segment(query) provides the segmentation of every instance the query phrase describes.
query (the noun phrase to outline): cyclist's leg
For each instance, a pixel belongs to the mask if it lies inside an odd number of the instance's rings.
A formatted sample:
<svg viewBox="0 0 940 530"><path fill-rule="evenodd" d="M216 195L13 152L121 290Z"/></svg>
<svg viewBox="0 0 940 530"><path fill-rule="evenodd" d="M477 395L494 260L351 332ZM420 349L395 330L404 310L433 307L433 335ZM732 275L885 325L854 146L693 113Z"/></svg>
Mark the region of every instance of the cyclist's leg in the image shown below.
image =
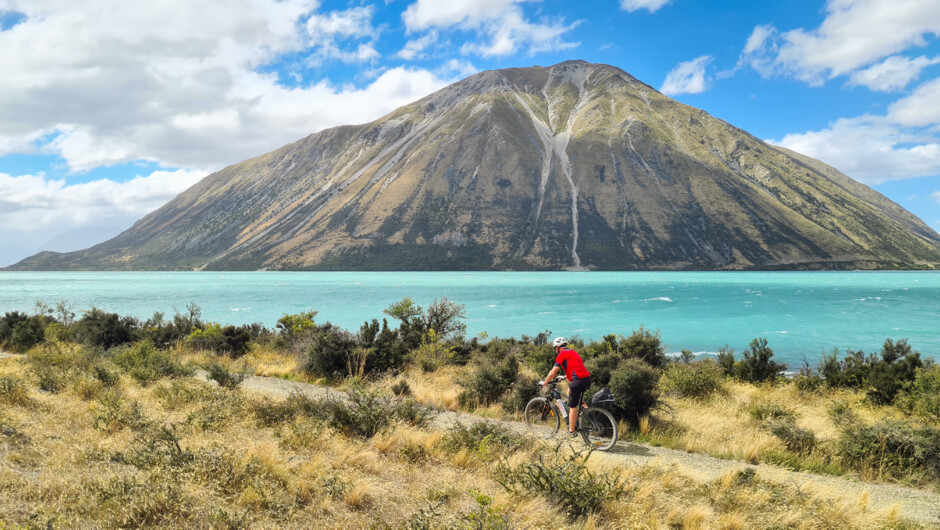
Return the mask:
<svg viewBox="0 0 940 530"><path fill-rule="evenodd" d="M590 377L583 379L572 379L569 385L569 432L576 432L577 420L580 410L580 404L585 393L591 382Z"/></svg>

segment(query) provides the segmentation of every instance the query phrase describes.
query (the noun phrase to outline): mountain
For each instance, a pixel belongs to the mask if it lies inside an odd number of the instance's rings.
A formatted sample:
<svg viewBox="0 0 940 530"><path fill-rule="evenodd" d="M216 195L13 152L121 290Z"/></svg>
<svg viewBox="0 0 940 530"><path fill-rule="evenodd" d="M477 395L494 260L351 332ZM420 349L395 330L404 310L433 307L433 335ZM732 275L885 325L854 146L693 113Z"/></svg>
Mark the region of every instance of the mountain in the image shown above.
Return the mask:
<svg viewBox="0 0 940 530"><path fill-rule="evenodd" d="M155 269L294 270L473 269L477 270L642 269L936 268L940 263L940 235L897 204L823 163L765 142L698 109L674 101L616 67L573 60L549 67L512 68L478 73L368 124L333 128L214 173L111 240L80 252L36 254L11 269Z"/></svg>

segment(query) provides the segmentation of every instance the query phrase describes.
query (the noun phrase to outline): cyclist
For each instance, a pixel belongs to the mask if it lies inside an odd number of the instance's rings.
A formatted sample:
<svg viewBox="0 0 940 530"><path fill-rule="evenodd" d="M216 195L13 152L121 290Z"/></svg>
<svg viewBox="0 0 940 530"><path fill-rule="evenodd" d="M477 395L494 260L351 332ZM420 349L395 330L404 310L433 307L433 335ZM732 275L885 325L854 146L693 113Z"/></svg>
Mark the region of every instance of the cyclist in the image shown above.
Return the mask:
<svg viewBox="0 0 940 530"><path fill-rule="evenodd" d="M571 349L567 349L568 341L563 337L557 337L551 342L556 354L554 366L545 379L540 385L548 385L560 370L564 370L566 378L569 382L569 425L568 430L570 438L576 436L576 428L580 402L582 397L591 383L591 376L578 353Z"/></svg>

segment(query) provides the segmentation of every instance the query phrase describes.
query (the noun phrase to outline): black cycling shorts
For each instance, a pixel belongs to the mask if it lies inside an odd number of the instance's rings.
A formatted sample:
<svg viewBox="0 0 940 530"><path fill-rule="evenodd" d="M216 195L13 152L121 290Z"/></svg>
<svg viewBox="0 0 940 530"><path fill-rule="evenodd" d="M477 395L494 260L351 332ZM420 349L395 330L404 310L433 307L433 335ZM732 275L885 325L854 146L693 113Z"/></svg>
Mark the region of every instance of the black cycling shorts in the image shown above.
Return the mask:
<svg viewBox="0 0 940 530"><path fill-rule="evenodd" d="M587 390L591 383L591 378L588 377L583 379L575 378L572 379L569 384L569 408L573 409L579 406L581 399Z"/></svg>

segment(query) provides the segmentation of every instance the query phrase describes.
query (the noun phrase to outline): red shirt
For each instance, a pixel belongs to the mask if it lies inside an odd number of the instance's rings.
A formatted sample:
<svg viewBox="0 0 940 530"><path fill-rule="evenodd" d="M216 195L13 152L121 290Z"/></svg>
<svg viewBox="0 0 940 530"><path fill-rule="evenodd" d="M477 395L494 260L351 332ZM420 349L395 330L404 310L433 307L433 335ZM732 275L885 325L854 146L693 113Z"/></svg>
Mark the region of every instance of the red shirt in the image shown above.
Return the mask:
<svg viewBox="0 0 940 530"><path fill-rule="evenodd" d="M555 366L561 367L565 372L566 377L570 382L574 376L580 379L585 379L591 376L586 368L580 356L576 351L568 349L561 349L555 361Z"/></svg>

